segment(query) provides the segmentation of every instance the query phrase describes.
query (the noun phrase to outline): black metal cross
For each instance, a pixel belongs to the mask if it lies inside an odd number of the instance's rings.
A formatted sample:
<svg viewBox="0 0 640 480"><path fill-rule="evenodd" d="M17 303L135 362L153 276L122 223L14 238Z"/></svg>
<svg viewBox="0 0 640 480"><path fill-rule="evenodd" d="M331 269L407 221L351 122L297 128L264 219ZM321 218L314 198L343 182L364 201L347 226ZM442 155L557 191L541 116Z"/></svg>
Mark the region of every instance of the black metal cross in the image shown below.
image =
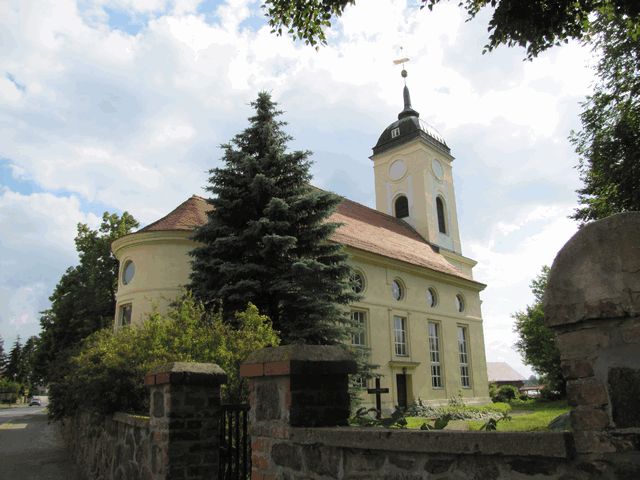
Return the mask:
<svg viewBox="0 0 640 480"><path fill-rule="evenodd" d="M377 408L376 418L379 419L381 418L381 394L389 393L389 388L381 388L380 383L380 378L375 378L375 388L371 389L367 389L367 393L371 394L375 394L376 398L376 410Z"/></svg>

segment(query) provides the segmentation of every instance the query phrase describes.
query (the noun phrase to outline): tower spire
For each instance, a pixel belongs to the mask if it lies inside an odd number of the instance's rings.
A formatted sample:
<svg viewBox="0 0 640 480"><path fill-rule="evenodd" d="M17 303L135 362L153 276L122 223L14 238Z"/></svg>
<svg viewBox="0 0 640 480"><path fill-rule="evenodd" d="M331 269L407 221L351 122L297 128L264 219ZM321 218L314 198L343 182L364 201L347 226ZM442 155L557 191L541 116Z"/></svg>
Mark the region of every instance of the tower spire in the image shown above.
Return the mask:
<svg viewBox="0 0 640 480"><path fill-rule="evenodd" d="M393 60L395 65L402 64L402 68L401 75L404 80L404 87L403 92L404 108L398 115L398 120L408 117L419 117L419 113L412 108L411 104L410 93L408 88L406 79L408 74L405 68L405 63L409 61L410 58L404 57L397 60ZM402 47L400 47L400 48L402 52Z"/></svg>

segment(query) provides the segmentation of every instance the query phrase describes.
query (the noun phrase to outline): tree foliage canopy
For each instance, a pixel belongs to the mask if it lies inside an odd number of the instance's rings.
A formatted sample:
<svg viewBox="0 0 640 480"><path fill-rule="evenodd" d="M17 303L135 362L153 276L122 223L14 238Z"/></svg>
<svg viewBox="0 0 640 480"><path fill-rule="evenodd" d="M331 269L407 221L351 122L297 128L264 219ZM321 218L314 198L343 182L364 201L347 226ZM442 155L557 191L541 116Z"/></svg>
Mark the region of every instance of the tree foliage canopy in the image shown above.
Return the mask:
<svg viewBox="0 0 640 480"><path fill-rule="evenodd" d="M78 224L75 242L79 258L79 265L68 268L59 281L50 297L51 307L42 313L41 322L41 333L37 356L36 376L47 378L49 368L58 355L70 349L76 348L81 340L96 331L111 324L115 309L115 295L117 287L118 260L111 254L111 242L138 227L138 223L127 211L120 216L105 212L99 230L92 230L85 224Z"/></svg>
<svg viewBox="0 0 640 480"><path fill-rule="evenodd" d="M212 362L217 364L228 374L228 381L223 390L224 397L230 401L246 400L247 391L239 372L240 363L254 350L279 344L279 339L267 317L260 315L256 307L250 304L236 316L236 328L222 321L221 315L209 315L202 305L187 293L172 306L166 316L153 312L140 326L102 329L92 334L83 341L79 352L63 365L63 370L55 381L51 383L49 412L51 417L57 419L74 414L78 408L89 408L101 414L108 414L118 411L148 414L148 392L144 386L144 375L156 366L175 361L190 362Z"/></svg>
<svg viewBox="0 0 640 480"><path fill-rule="evenodd" d="M598 80L593 93L584 104L581 116L582 130L572 135L572 140L580 157L579 169L584 186L578 190L580 206L572 217L582 222L599 219L616 213L640 209L640 35L634 38L627 34L626 22L600 19L594 25L594 49L601 54L596 69Z"/></svg>
<svg viewBox="0 0 640 480"><path fill-rule="evenodd" d="M517 349L521 354L525 363L533 367L536 372L543 376L543 381L548 385L550 389L558 391L564 396L566 388L560 364L560 353L557 347L554 334L544 323L544 313L542 304L548 278L549 266L544 266L540 274L532 281L530 286L535 300L533 304L526 307L525 311L519 311L512 315L515 320L514 330L520 336L515 345Z"/></svg>
<svg viewBox="0 0 640 480"><path fill-rule="evenodd" d="M471 19L484 9L489 8L494 11L488 25L489 37L485 50L490 51L501 45L513 46L518 45L526 48L528 58L534 57L542 51L571 39L583 40L591 34L591 22L595 16L624 19L628 33L636 35L640 34L640 2L635 0L459 0L459 5L465 9ZM325 29L330 27L332 18L341 16L347 6L356 2L352 0L298 0L294 2L283 0L266 0L265 5L266 13L273 32L280 34L284 32L311 45L326 44ZM431 9L443 0L421 0L421 7Z"/></svg>
<svg viewBox="0 0 640 480"><path fill-rule="evenodd" d="M281 113L268 94L263 92L252 105L255 109L248 128L224 146L224 167L210 170L210 184L206 189L214 195L208 201L215 208L210 212L208 223L197 230L193 238L203 246L193 250L191 287L195 295L209 307L221 302L224 318L233 322L234 313L250 302L273 321L274 328L280 332L284 343L333 344L348 339L350 319L347 304L357 298L350 286L350 268L346 262L347 256L342 247L328 239L338 225L325 221L340 200L339 196L310 187L309 152L301 151L287 152L287 142L291 139L281 128L286 124L278 119Z"/></svg>

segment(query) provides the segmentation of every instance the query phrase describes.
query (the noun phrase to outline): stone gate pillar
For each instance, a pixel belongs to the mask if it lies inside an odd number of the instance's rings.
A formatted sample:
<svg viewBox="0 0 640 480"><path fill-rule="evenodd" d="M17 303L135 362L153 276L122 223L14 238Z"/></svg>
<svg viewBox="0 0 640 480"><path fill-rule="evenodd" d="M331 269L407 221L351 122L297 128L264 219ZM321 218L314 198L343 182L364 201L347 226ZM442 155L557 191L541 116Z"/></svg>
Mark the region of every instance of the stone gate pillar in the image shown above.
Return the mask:
<svg viewBox="0 0 640 480"><path fill-rule="evenodd" d="M145 377L145 384L150 390L150 418L151 468L153 480L218 479L219 416L221 408L220 386L226 382L226 374L220 367L214 364L173 362L155 369Z"/></svg>
<svg viewBox="0 0 640 480"><path fill-rule="evenodd" d="M578 453L608 459L615 468L630 468L640 476L640 460L638 449L640 442L640 212L631 212L612 216L584 226L558 253L551 270L544 303L545 321L556 332L564 376L567 380L567 394L569 402L574 408L571 414L571 423ZM636 459L629 464L629 455Z"/></svg>
<svg viewBox="0 0 640 480"><path fill-rule="evenodd" d="M327 427L347 425L350 412L350 399L348 389L348 374L356 372L356 364L349 353L341 346L289 345L273 348L266 348L253 353L241 367L240 374L249 380L250 399L249 432L252 437L252 480L265 480L275 478L276 467L302 461L286 442L290 427Z"/></svg>

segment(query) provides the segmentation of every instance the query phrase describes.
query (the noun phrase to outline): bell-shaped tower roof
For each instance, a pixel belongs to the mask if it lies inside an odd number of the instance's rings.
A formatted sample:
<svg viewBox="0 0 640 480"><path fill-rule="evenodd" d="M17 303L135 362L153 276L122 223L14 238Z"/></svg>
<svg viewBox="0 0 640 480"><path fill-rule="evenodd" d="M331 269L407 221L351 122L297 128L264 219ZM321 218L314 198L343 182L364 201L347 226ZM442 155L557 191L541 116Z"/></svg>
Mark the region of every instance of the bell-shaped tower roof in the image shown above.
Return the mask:
<svg viewBox="0 0 640 480"><path fill-rule="evenodd" d="M450 150L441 134L433 127L426 122L419 118L419 112L413 109L411 105L410 93L406 82L407 72L403 68L402 75L405 79L405 85L403 91L404 108L398 115L398 120L390 124L382 133L373 149L374 156L375 155L389 149L403 144L416 138L421 138L438 149L450 155Z"/></svg>

